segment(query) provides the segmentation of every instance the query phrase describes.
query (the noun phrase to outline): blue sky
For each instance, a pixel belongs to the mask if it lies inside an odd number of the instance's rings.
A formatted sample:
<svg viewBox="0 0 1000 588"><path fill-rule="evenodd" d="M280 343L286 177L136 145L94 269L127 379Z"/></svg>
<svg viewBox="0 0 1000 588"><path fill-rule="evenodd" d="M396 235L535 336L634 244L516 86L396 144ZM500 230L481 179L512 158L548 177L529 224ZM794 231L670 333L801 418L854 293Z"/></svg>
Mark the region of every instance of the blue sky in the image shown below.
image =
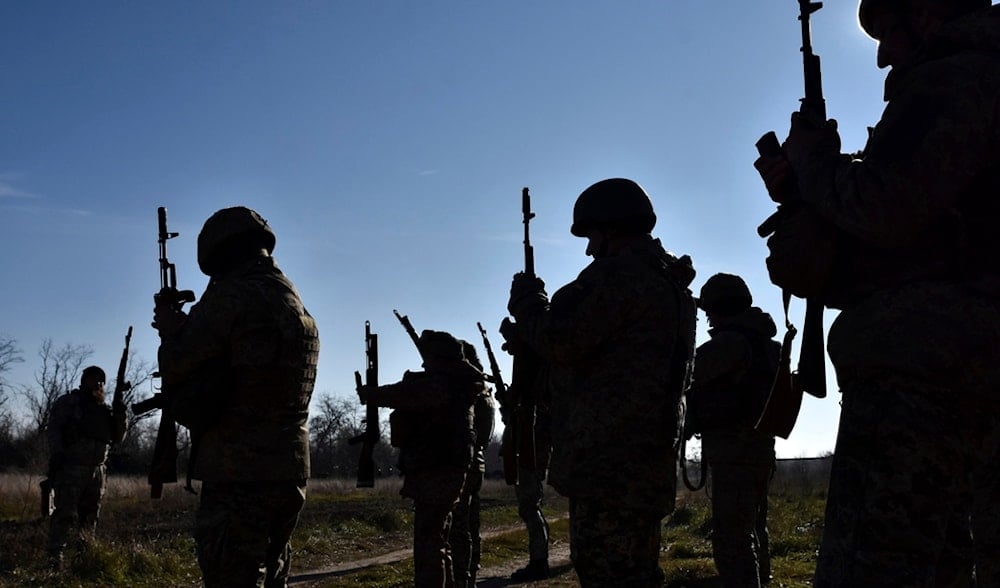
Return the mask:
<svg viewBox="0 0 1000 588"><path fill-rule="evenodd" d="M181 235L169 243L180 286L201 292L207 279L197 271L194 243L203 221L218 208L239 204L257 209L278 233L275 258L297 285L321 330L322 349L316 393L353 397L353 371L364 367L364 321L380 335L381 380L388 382L419 366L419 358L391 310L407 314L416 327L448 330L481 346L476 321L486 325L497 352L511 275L522 266L520 188L529 186L537 216L531 225L537 271L553 291L586 266L585 242L569 235L573 200L589 184L608 177L632 177L648 190L660 219L653 233L674 253L691 255L698 271L694 289L720 270L745 276L759 305L781 322L780 292L766 279L764 243L754 229L773 209L752 166L757 138L771 128L783 136L803 90L797 3L555 0L543 2L423 1L55 2L43 0L0 3L0 74L3 86L0 152L0 332L16 339L27 360L7 376L11 384L32 382L41 339L93 346L92 361L114 370L125 330L134 324L133 349L155 362L157 338L150 324L153 292L159 288L155 208L168 207L170 227ZM821 56L828 113L839 120L845 150L858 150L881 111L883 72L875 69L874 44L857 27L854 2L830 2L813 16L813 48ZM778 441L779 456L814 455L833 450L839 408L833 371L828 399L805 398L800 422L788 441ZM510 358L500 351L501 366L509 379ZM801 306L795 305L792 318L801 325ZM702 316L698 340L707 338Z"/></svg>

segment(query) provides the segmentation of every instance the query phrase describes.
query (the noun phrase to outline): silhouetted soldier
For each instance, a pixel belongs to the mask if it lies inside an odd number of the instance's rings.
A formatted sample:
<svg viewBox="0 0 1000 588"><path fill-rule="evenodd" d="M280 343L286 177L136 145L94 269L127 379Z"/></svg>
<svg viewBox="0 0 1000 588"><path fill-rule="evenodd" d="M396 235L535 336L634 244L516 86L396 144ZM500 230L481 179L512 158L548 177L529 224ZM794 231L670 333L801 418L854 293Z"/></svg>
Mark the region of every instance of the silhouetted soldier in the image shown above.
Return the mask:
<svg viewBox="0 0 1000 588"><path fill-rule="evenodd" d="M773 340L777 331L772 317L752 304L752 296L745 282L738 275L720 273L708 278L700 292L697 305L707 314L710 339L697 348L693 383L688 393L688 431L701 434L702 459L706 461L711 471L712 541L714 560L724 588L758 587L770 581L770 559L767 526L767 491L775 466L774 437L754 429L767 401L780 358L780 343Z"/></svg>
<svg viewBox="0 0 1000 588"><path fill-rule="evenodd" d="M661 586L663 577L659 564L661 519L674 508L680 427L679 410L694 354L695 306L688 287L695 274L689 258L670 255L650 233L657 219L645 190L631 180L617 178L600 181L586 189L575 202L571 233L588 239L587 254L595 258L574 281L557 290L550 303L540 279L522 273L514 276L508 308L517 323L504 322L501 329L506 339L527 345L548 363L551 394L552 444L549 483L569 499L571 556L582 586L603 588Z"/></svg>
<svg viewBox="0 0 1000 588"><path fill-rule="evenodd" d="M815 584L819 586L932 586L949 532L968 523L952 519L969 515L969 496L977 551L990 555L976 562L978 585L1000 586L1000 521L997 473L1000 460L1000 232L1000 109L1000 9L986 0L861 0L859 23L878 43L878 66L892 68L885 80L885 109L860 159L842 154L835 121L809 121L795 114L782 155L760 158L755 163L774 199L787 200L786 180L796 187L802 208L823 220L834 233L835 257L822 298L841 311L829 332L829 351L844 395Z"/></svg>

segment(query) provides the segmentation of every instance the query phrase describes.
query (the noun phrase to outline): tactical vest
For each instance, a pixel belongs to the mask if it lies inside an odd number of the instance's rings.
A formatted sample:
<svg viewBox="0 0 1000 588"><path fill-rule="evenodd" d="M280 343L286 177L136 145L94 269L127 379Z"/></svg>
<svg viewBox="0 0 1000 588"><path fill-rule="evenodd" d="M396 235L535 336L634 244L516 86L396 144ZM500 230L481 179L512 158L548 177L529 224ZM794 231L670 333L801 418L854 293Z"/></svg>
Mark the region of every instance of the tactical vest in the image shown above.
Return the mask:
<svg viewBox="0 0 1000 588"><path fill-rule="evenodd" d="M473 428L472 405L476 394L480 392L481 382L465 381L449 377L448 385L453 391L447 406L424 409L394 409L390 415L391 444L400 449L398 468L405 473L443 466L469 467L472 461L476 434ZM403 379L426 377L443 377L447 376L407 372Z"/></svg>

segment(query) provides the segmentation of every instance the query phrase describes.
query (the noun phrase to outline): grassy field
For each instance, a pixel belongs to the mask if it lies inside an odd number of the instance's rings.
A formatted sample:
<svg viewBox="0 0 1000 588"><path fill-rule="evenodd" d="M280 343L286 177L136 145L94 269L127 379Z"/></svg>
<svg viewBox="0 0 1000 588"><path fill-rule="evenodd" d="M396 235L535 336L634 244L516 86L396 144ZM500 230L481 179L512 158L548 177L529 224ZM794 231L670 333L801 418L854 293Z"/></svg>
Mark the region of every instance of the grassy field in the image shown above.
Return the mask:
<svg viewBox="0 0 1000 588"><path fill-rule="evenodd" d="M144 479L111 478L96 541L67 551L67 570L57 574L47 570L45 552L47 523L38 517L38 476L8 474L0 476L0 544L6 547L0 555L0 586L98 587L115 586L153 587L201 585L190 530L198 498L183 491L182 484L166 486L162 500L150 500ZM308 498L293 540L295 574L317 571L411 547L411 502L398 496L399 480L380 480L375 490L356 490L352 481L310 481ZM815 484L778 478L772 488L770 524L775 587L809 586L821 527L824 496ZM704 491L681 496L679 509L665 521L662 562L669 587L705 587L717 585L711 555L708 499ZM484 542L483 567L488 568L526 559L526 536L520 524L512 489L497 481L486 481L483 492L483 527L490 535ZM318 587L400 587L412 584L412 561L408 559L342 574L330 574L302 585ZM556 546L568 544L565 500L552 494L546 506ZM570 567L561 566L557 577L532 586L578 587Z"/></svg>

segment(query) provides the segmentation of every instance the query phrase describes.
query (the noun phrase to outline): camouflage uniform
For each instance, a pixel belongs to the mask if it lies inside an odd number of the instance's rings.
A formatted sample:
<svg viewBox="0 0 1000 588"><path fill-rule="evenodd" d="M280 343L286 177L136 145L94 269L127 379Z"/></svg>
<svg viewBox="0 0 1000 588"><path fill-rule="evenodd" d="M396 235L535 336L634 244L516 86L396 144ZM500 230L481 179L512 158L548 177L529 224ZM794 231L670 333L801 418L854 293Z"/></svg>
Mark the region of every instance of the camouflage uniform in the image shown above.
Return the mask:
<svg viewBox="0 0 1000 588"><path fill-rule="evenodd" d="M816 586L933 586L949 531L967 524L969 497L977 552L983 554L976 566L979 585L999 586L1000 520L997 510L997 465L1000 455L1000 272L997 254L1000 249L1000 141L1000 6L946 22L926 43L915 64L892 69L885 82L886 108L860 161L838 154L827 143L802 146L800 153L788 152L804 201L838 230L838 253L828 302L842 310L829 332L829 348L843 396L841 416L816 579Z"/></svg>
<svg viewBox="0 0 1000 588"><path fill-rule="evenodd" d="M316 375L319 346L318 330L291 281L277 267L273 258L262 252L215 275L177 333L160 332L159 364L164 386L175 397L174 414L199 414L205 417L192 428L192 477L203 481L194 532L205 587L258 585L263 565L265 587L285 586L290 572L290 538L304 501L309 474L308 411ZM199 239L199 263L204 266L201 237ZM210 218L202 235L209 229Z"/></svg>
<svg viewBox="0 0 1000 588"><path fill-rule="evenodd" d="M770 316L756 306L737 315L713 320L713 328L709 330L710 340L697 347L693 386L688 394L690 411L699 410L697 417L702 438L702 458L708 462L711 473L712 531L713 554L723 587L756 587L770 580L770 561L767 528L767 491L775 466L774 438L754 430L754 426L763 409L777 367L780 344L770 339L776 335L776 327Z"/></svg>
<svg viewBox="0 0 1000 588"><path fill-rule="evenodd" d="M463 359L460 343L447 333L424 331L420 338L420 348L424 361L425 372L407 372L400 382L367 390L366 402L395 409L390 416L392 446L400 448L398 467L405 478L400 494L414 500L414 562L415 584L418 588L456 586L450 545L448 541L452 511L459 501L473 457L475 438L473 407L478 397L487 394L484 374Z"/></svg>
<svg viewBox="0 0 1000 588"><path fill-rule="evenodd" d="M474 406L474 427L476 434L475 453L467 474L460 498L452 513L452 523L449 535L456 588L471 588L475 586L477 574L480 567L481 546L480 523L480 493L486 467L486 451L491 441L494 424L495 405L489 388L484 388L483 392L477 396ZM477 362L470 362L478 368Z"/></svg>
<svg viewBox="0 0 1000 588"><path fill-rule="evenodd" d="M674 508L681 394L694 348L695 306L687 287L695 275L689 260L672 257L648 234L623 251L597 259L552 297L551 304L516 304L513 293L510 308L516 319L517 334L550 365L552 444L549 484L570 500L571 556L582 586L621 587L660 586L663 576L658 564L661 519Z"/></svg>
<svg viewBox="0 0 1000 588"><path fill-rule="evenodd" d="M541 508L544 497L543 484L546 478L551 454L551 417L546 409L537 405L534 431L535 455L535 469L528 469L519 465L518 472L518 479L515 489L518 505L518 515L525 524L528 534L529 562L543 562L547 568L549 544L549 527Z"/></svg>
<svg viewBox="0 0 1000 588"><path fill-rule="evenodd" d="M49 475L54 491L54 509L50 522L48 552L55 561L60 558L72 527L78 525L81 537L92 536L96 530L106 483L106 466L110 445L121 441L125 436L127 415L124 404L109 407L87 392L77 389L59 398L53 405L46 432L51 453Z"/></svg>

